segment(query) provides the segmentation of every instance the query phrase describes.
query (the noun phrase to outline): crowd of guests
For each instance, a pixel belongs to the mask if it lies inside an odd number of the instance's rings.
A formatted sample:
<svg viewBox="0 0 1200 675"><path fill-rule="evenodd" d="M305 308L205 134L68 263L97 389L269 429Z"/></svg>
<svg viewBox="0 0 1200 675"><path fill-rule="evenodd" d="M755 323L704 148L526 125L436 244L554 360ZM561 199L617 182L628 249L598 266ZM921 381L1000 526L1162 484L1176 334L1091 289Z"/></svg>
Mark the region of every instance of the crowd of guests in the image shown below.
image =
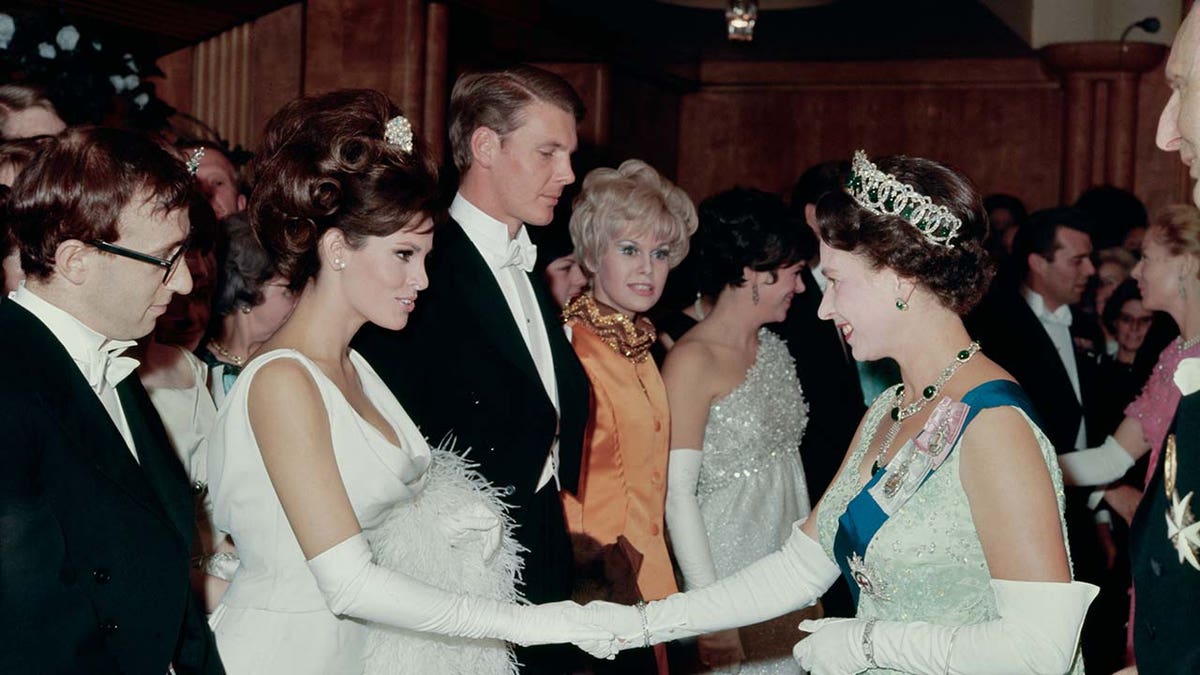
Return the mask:
<svg viewBox="0 0 1200 675"><path fill-rule="evenodd" d="M805 171L789 198L740 186L698 202L640 159L590 170L577 182L572 160L584 103L564 79L536 67L465 73L451 92L449 138L458 187L449 194L410 120L379 91L346 90L296 99L272 116L251 165L237 168L217 143L61 124L51 103L20 87L0 86L0 194L6 299L0 302L0 406L9 429L0 470L0 586L12 648L0 655L3 672L272 673L526 672L964 673L1116 671L1135 662L1150 672L1187 672L1200 658L1163 601L1199 572L1187 490L1196 442L1184 375L1200 355L1200 208L1178 204L1151 218L1132 194L1102 186L1070 205L1031 212L1013 195L981 196L966 176L932 159L856 155ZM1192 140L1175 97L1159 127L1164 150ZM1193 13L1167 68L1188 71L1200 33ZM665 647L695 637L693 649Z"/></svg>

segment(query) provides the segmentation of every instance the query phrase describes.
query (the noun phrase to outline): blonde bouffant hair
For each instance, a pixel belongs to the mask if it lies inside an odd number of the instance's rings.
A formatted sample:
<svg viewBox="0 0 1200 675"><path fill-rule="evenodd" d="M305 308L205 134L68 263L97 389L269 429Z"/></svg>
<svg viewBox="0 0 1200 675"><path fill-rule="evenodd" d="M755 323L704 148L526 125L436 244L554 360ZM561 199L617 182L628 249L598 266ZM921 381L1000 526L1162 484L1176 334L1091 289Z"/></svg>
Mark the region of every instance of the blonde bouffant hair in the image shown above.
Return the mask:
<svg viewBox="0 0 1200 675"><path fill-rule="evenodd" d="M1148 234L1156 239L1167 248L1171 255L1189 255L1200 258L1200 209L1190 204L1178 204L1165 207L1153 223Z"/></svg>
<svg viewBox="0 0 1200 675"><path fill-rule="evenodd" d="M673 269L688 253L690 236L697 230L698 219L694 204L685 192L643 161L632 158L622 163L617 169L599 168L588 173L583 182L581 192L574 202L569 228L578 261L588 275L596 275L601 257L614 241L622 237L638 237L648 234L668 245L668 263Z"/></svg>

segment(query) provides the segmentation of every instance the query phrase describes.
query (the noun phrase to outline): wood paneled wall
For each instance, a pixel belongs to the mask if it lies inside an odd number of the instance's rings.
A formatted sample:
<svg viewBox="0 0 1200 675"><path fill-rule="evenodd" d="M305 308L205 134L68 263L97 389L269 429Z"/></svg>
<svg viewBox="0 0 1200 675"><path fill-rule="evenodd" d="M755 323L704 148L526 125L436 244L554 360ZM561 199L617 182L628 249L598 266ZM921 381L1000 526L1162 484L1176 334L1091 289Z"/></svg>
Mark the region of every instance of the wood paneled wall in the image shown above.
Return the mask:
<svg viewBox="0 0 1200 675"><path fill-rule="evenodd" d="M678 181L697 200L738 183L786 193L803 170L816 162L848 157L859 147L874 155L899 153L936 158L962 170L986 193L1007 192L1021 197L1031 209L1048 207L1079 196L1062 194L1066 94L1062 81L1046 72L1038 58L1029 59L925 61L825 64L705 64L702 90L683 96L679 135ZM1178 157L1154 149L1154 127L1168 92L1160 73L1145 76L1138 89L1133 189L1154 209L1187 196L1180 188Z"/></svg>
<svg viewBox="0 0 1200 675"><path fill-rule="evenodd" d="M252 148L256 145L265 122L285 103L303 92L303 7L300 3L282 8L253 22L235 28L193 47L183 49L159 59L158 64L166 76L156 84L160 97L181 111L195 117L215 130L234 145Z"/></svg>
<svg viewBox="0 0 1200 675"><path fill-rule="evenodd" d="M1063 181L1068 134L1080 131L1070 122L1067 85L1037 57L1024 58L825 63L706 62L690 68L685 78L649 63L623 67L605 63L542 63L572 81L588 104L589 114L580 131L581 141L607 164L638 156L673 178L697 200L734 185L749 185L785 194L807 166L830 159L847 158L859 147L874 155L901 153L938 158L968 173L984 192L1009 192L1022 198L1032 210L1075 199L1073 186ZM167 101L216 125L223 135L252 148L266 119L292 96L344 87L371 87L383 90L402 106L440 155L444 143L448 87L447 48L451 13L443 3L414 0L381 3L368 0L308 0L285 8L208 43L159 60L168 77L159 90ZM1136 132L1130 158L1118 161L1123 177L1132 163L1132 187L1154 212L1163 205L1188 199L1187 179L1176 156L1154 148L1154 127L1168 92L1159 66L1136 82ZM1091 124L1104 125L1102 106L1097 106Z"/></svg>

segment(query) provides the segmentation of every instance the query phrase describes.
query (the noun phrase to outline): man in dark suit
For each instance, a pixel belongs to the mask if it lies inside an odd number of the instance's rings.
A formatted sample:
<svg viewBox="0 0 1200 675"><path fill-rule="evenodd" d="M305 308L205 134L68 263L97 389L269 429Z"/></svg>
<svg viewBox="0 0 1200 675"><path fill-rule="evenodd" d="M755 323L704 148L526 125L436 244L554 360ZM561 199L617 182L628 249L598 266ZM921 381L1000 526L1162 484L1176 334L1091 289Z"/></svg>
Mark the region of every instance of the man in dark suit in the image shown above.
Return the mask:
<svg viewBox="0 0 1200 675"><path fill-rule="evenodd" d="M555 304L541 279L530 272L537 256L524 225L548 225L563 188L574 181L570 158L577 146L576 127L585 110L576 92L559 76L527 65L505 70L462 75L450 96L450 143L462 179L450 210L451 222L437 229L428 272L431 285L406 331L395 333L368 326L357 336L355 346L368 359L427 436L436 442L449 436L491 483L502 490L517 525L515 538L525 548L522 592L535 603L567 599L571 592L572 555L558 490L576 491L590 397L586 376L563 332ZM527 672L561 672L567 668L560 647L517 650Z"/></svg>
<svg viewBox="0 0 1200 675"><path fill-rule="evenodd" d="M1103 439L1090 432L1084 414L1091 404L1098 355L1090 347L1098 338L1080 330L1087 323L1077 320L1072 305L1078 303L1095 268L1091 261L1090 216L1081 210L1065 207L1036 211L1014 237L1012 260L1017 285L998 279L989 293L967 321L968 329L987 355L1016 378L1032 402L1041 428L1060 454L1089 446ZM1096 532L1094 513L1087 507L1089 489L1067 487L1065 502L1069 544L1076 579L1101 584L1104 574L1104 559ZM1093 610L1084 629L1084 655L1090 667L1099 665L1105 643L1117 638L1104 628L1119 629L1120 616L1101 617Z"/></svg>
<svg viewBox="0 0 1200 675"><path fill-rule="evenodd" d="M188 586L194 520L191 492L182 466L169 445L163 426L133 371L138 362L119 353L149 332L175 293L189 293L192 280L182 258L188 236L187 197L192 178L172 153L139 134L108 129L70 129L48 144L15 181L8 206L9 221L18 243L27 282L0 304L0 422L5 431L0 451L0 635L0 673L120 673L142 675L223 672L202 608Z"/></svg>
<svg viewBox="0 0 1200 675"><path fill-rule="evenodd" d="M1200 509L1195 500L1200 488L1200 391L1194 390L1180 400L1172 430L1167 439L1159 463L1131 524L1130 541L1131 566L1136 600L1134 620L1134 645L1138 670L1146 675L1164 673L1190 674L1200 672L1200 643L1195 632L1195 611L1200 602L1200 535L1195 524L1195 515ZM1194 362L1192 387L1200 387L1200 360L1189 359Z"/></svg>

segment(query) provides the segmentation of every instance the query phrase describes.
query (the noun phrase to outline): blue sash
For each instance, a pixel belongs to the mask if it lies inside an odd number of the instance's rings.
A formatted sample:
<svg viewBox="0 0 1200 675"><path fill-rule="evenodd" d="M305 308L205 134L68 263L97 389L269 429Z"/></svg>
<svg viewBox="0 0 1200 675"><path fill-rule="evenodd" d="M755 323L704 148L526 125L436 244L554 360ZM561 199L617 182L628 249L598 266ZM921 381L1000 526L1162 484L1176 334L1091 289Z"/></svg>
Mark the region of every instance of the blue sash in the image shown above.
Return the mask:
<svg viewBox="0 0 1200 675"><path fill-rule="evenodd" d="M851 567L852 559L863 560L869 544L877 532L890 517L877 502L870 491L888 472L881 470L876 472L862 489L848 504L845 513L838 518L839 525L834 542L834 557L848 583L856 606L861 592L860 581L866 581L861 576L857 579ZM1037 424L1037 418L1032 405L1024 391L1016 383L1006 380L992 380L979 385L965 394L961 402L970 407L959 433L959 438L978 412L992 407L1011 406L1019 408ZM920 484L924 484L935 472L935 467L925 475ZM958 440L957 436L950 442L951 453ZM856 470L857 466L847 466L847 471Z"/></svg>

